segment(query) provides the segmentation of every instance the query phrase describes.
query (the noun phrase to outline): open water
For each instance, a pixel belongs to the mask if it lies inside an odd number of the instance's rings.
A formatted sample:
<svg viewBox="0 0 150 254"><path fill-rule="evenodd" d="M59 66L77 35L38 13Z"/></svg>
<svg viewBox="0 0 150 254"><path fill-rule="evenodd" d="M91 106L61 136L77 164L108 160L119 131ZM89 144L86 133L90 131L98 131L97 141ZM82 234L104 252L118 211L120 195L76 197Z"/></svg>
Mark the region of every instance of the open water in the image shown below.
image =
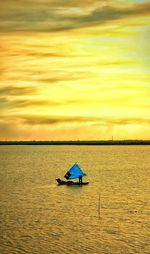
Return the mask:
<svg viewBox="0 0 150 254"><path fill-rule="evenodd" d="M1 188L0 215L0 254L53 254L51 253L59 254L89 254L146 254L150 254L150 238L149 229L150 207L149 203L150 185L150 146L0 146L0 184ZM76 161L81 166L88 175L85 180L91 183L87 186L57 186L55 178L63 178L64 174Z"/></svg>

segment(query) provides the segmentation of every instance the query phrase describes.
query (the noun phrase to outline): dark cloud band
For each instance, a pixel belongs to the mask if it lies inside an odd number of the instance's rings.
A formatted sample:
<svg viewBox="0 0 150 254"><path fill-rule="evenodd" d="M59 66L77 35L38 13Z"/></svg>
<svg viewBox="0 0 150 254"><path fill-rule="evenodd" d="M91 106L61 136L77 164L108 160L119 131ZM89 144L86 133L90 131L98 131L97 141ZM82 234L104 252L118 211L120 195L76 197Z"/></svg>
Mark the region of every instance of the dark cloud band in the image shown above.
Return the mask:
<svg viewBox="0 0 150 254"><path fill-rule="evenodd" d="M20 115L16 116L12 116L8 117L4 116L0 120L5 122L7 118L7 122L11 121L12 122L17 120L20 123L32 126L39 125L39 126L46 125L55 125L68 123L69 124L73 123L80 124L84 124L88 123L101 126L102 125L110 126L125 125L144 124L150 124L150 119L146 118L138 117L140 118L132 118L116 117L118 118L112 117L114 118L109 117L105 118L101 117L96 117L86 116L88 117L82 116L52 116L32 115Z"/></svg>
<svg viewBox="0 0 150 254"><path fill-rule="evenodd" d="M92 5L91 1L88 5L86 4L79 4L78 0L76 5L75 1L71 1L71 4L67 4L63 5L67 1L57 1L56 0L57 4L52 1L33 1L29 5L29 2L21 1L13 1L7 0L7 6L4 2L1 7L2 9L0 17L0 30L4 32L13 31L40 31L50 32L63 31L73 29L81 28L109 22L127 17L139 15L146 15L150 13L150 3L132 5L129 7L123 7L121 8L111 4L114 1L109 1L105 7L103 1L94 1ZM79 11L77 12L75 11L75 7ZM85 3L88 1L82 1ZM92 6L96 6L93 9Z"/></svg>
<svg viewBox="0 0 150 254"><path fill-rule="evenodd" d="M3 86L5 87L1 87L0 90L0 96L4 96L2 95L7 96L7 95L16 96L22 96L35 94L37 92L37 88L33 87L25 87L21 86L23 87L19 86L18 87L16 86Z"/></svg>

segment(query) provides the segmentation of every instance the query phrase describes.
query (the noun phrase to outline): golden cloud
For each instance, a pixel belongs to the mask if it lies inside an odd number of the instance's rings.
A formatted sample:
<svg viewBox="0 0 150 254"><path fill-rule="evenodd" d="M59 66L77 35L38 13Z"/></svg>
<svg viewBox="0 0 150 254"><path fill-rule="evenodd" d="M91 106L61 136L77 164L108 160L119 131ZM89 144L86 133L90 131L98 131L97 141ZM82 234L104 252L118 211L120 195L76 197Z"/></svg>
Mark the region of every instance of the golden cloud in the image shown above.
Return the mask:
<svg viewBox="0 0 150 254"><path fill-rule="evenodd" d="M139 15L148 15L150 12L150 3L136 4L129 6L121 6L114 5L114 1L107 1L107 4L102 1L87 1L69 1L33 1L29 3L28 1L13 1L7 0L6 2L2 3L1 7L0 26L1 31L45 31L49 32L56 31L61 31L80 28L101 24L128 17Z"/></svg>

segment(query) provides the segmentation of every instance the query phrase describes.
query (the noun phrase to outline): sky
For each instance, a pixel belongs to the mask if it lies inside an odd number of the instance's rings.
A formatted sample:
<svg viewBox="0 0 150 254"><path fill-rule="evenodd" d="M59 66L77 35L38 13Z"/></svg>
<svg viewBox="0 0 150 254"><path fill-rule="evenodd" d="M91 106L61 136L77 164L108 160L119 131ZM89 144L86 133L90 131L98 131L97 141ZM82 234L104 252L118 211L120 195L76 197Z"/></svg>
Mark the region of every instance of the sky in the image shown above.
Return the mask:
<svg viewBox="0 0 150 254"><path fill-rule="evenodd" d="M134 0L119 0L115 1L107 0L75 0L5 0L0 3L0 104L0 140L80 140L141 139L150 139L150 54L150 48L149 44L150 38L150 1Z"/></svg>

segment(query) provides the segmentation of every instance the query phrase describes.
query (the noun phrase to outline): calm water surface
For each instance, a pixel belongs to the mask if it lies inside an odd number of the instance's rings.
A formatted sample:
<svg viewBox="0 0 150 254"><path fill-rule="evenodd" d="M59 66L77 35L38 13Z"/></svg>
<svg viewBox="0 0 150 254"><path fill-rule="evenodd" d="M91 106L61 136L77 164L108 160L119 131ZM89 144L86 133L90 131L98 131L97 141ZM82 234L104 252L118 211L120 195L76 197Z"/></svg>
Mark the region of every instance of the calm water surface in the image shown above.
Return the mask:
<svg viewBox="0 0 150 254"><path fill-rule="evenodd" d="M150 214L149 197L150 161L150 146L0 146L0 183L1 187L0 216L1 229L0 230L0 254L22 254L26 253L35 254L49 254L54 253L91 254L136 254L150 254L150 248L149 222ZM87 186L57 186L55 179L58 177L63 179L64 173L76 162L85 170L88 176L85 178L91 183ZM99 193L100 195L100 210L99 207Z"/></svg>

